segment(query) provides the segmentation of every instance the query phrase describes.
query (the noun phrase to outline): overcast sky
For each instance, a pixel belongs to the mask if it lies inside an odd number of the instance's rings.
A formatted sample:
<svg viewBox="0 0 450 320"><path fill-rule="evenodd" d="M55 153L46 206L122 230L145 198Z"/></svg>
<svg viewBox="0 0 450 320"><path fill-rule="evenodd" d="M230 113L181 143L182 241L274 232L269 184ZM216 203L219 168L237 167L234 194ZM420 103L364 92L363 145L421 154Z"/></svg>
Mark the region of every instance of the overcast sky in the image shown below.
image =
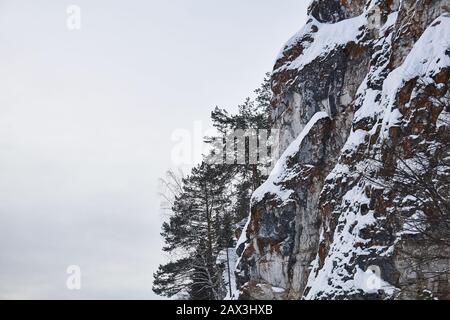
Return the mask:
<svg viewBox="0 0 450 320"><path fill-rule="evenodd" d="M216 105L232 108L243 101L262 80L265 72L270 71L276 56L284 43L304 24L307 1L301 0L151 0L114 1L110 0L0 0L0 298L121 299L157 299L151 290L152 274L162 260L160 232L161 217L157 192L157 180L171 166L172 134L176 129L192 130L197 120L208 126L209 111ZM81 290L68 290L66 268L70 265L81 266ZM81 30L71 31L67 27L67 8L71 4L81 8Z"/></svg>

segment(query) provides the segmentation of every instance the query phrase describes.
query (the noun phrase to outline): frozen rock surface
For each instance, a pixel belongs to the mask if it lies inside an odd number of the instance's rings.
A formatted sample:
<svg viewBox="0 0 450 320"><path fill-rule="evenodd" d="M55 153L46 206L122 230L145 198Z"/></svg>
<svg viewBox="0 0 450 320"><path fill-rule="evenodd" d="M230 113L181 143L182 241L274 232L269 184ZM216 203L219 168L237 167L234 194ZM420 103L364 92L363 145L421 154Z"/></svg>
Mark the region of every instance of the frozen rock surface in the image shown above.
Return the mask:
<svg viewBox="0 0 450 320"><path fill-rule="evenodd" d="M449 260L437 260L419 268L409 261L403 249L419 250L415 235L406 228L406 200L383 182L398 171L399 165L392 156L395 151L407 158L436 144L437 137L448 134L449 106L433 102L449 95L450 76L450 0L314 0L309 6L309 19L304 27L287 42L277 59L272 76L273 100L273 127L279 129L282 154L269 178L253 195L250 215L239 240L236 279L241 299L400 299L418 298L425 292L435 298L450 298L450 280L447 275L430 281L423 279L422 274L449 268ZM450 250L437 247L432 250Z"/></svg>

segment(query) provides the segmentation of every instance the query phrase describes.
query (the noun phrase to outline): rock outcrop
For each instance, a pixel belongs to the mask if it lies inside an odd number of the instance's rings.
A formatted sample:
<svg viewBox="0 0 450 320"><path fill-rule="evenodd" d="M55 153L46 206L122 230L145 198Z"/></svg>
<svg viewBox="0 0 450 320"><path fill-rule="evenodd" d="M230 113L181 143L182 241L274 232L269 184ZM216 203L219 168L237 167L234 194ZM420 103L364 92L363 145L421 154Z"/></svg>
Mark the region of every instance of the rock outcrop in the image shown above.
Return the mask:
<svg viewBox="0 0 450 320"><path fill-rule="evenodd" d="M408 227L408 219L421 214L429 216L434 213L419 205L412 195L395 184L404 166L411 167L418 155L428 163L441 158L439 170L450 175L448 151L450 99L450 0L314 0L309 7L309 19L300 32L290 39L278 57L272 76L273 101L273 127L280 130L280 147L283 152L269 178L253 195L250 217L241 235L237 250L240 256L236 273L241 299L405 299L426 297L450 299L449 248L445 243L428 244L418 230ZM424 250L447 253L423 263L415 263L414 256ZM437 185L442 190L450 186Z"/></svg>

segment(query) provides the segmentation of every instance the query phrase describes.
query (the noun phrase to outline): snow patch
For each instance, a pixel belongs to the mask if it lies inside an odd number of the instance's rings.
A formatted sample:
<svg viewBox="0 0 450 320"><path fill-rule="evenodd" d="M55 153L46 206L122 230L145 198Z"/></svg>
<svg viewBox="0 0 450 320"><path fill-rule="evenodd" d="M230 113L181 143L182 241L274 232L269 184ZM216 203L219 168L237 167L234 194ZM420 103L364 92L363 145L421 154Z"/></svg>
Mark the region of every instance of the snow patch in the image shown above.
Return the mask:
<svg viewBox="0 0 450 320"><path fill-rule="evenodd" d="M283 50L278 56L277 60L282 59L285 52L293 48L301 41L303 45L303 51L301 55L292 61L288 62L273 72L278 72L286 70L291 70L295 69L299 70L321 56L325 56L339 46L352 42L356 42L359 34L367 22L366 14L361 15L332 24L319 22L314 17L309 17L312 21L308 23L296 34L287 42ZM305 40L309 37L313 39L309 43ZM317 27L317 32L312 30Z"/></svg>
<svg viewBox="0 0 450 320"><path fill-rule="evenodd" d="M287 163L298 151L304 139L308 134L313 126L320 120L329 117L326 112L317 112L306 125L302 132L299 135L288 147L281 156L275 165L274 168L266 181L257 189L255 191L252 196L252 203L260 202L266 194L272 194L278 197L281 201L285 202L294 191L284 189L280 184L290 178L290 177L285 174L289 171L287 168Z"/></svg>

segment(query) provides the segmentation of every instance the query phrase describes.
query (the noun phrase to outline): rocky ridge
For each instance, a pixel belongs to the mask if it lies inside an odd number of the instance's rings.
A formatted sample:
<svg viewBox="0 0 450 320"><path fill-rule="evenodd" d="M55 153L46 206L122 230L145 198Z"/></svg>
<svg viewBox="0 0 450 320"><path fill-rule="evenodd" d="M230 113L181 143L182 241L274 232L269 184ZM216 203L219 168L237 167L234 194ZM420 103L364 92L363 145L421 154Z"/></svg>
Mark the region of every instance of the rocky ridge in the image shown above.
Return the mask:
<svg viewBox="0 0 450 320"><path fill-rule="evenodd" d="M408 228L408 219L419 211L408 199L412 201L391 184L398 173L419 154L428 160L448 158L448 149L442 139L448 137L450 66L450 0L314 0L309 6L307 24L287 42L276 61L272 77L273 128L280 129L280 147L283 152L268 180L253 194L251 213L238 242L237 252L240 257L237 264L236 277L241 299L405 299L427 297L450 299L450 280L445 270L450 268L449 259L435 259L418 267L405 252L419 252L424 246L417 231ZM449 253L449 247L437 244L433 250ZM430 279L423 275L434 272L440 274Z"/></svg>

